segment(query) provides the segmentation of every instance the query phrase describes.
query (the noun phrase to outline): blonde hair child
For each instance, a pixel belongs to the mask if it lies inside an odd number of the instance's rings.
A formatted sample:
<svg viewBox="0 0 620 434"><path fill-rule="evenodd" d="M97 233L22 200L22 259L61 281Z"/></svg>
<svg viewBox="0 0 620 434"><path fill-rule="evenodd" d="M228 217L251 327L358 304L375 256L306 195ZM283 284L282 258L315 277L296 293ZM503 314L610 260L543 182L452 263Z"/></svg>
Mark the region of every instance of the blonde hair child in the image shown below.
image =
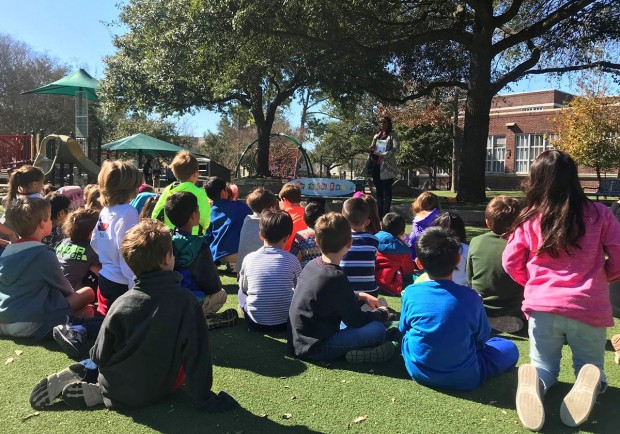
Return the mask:
<svg viewBox="0 0 620 434"><path fill-rule="evenodd" d="M129 203L137 194L137 190L142 182L142 174L137 167L127 161L105 161L98 177L98 181L101 194L101 201L104 206L101 212L91 240L91 246L99 256L102 266L99 276L99 285L97 293L98 305L97 311L102 315L106 314L112 303L121 295L134 286L134 274L121 256L121 247L123 239L128 230L138 223L138 212Z"/></svg>

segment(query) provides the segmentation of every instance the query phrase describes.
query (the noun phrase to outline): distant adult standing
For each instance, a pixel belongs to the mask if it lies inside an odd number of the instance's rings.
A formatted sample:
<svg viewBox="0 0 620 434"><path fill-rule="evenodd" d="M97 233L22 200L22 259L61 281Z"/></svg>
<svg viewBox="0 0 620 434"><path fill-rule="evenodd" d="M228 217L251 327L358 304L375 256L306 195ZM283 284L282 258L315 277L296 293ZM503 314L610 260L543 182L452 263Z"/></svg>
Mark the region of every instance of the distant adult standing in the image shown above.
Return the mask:
<svg viewBox="0 0 620 434"><path fill-rule="evenodd" d="M392 196L392 185L398 174L398 170L395 156L399 149L399 141L397 135L392 129L392 119L386 116L382 118L379 124L379 131L373 138L372 143L369 149L372 166L372 176L376 191L376 196L380 218L390 211Z"/></svg>
<svg viewBox="0 0 620 434"><path fill-rule="evenodd" d="M146 184L151 185L153 185L153 172L152 161L152 157L148 156L150 157L147 157L146 161L143 166L143 173L144 179Z"/></svg>

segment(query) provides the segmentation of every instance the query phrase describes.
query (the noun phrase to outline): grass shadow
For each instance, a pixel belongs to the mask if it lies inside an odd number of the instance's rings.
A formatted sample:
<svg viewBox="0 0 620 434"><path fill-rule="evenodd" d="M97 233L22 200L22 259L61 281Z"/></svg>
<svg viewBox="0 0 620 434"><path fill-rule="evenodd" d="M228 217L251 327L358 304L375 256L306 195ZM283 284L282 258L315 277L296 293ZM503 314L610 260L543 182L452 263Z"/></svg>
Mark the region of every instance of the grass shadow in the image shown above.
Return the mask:
<svg viewBox="0 0 620 434"><path fill-rule="evenodd" d="M306 367L303 362L290 356L287 347L285 333L262 333L248 330L245 318L240 318L238 324L234 327L210 332L210 338L213 351L213 363L219 366L247 370L266 377L290 377L298 375L306 371ZM243 352L238 351L243 347Z"/></svg>

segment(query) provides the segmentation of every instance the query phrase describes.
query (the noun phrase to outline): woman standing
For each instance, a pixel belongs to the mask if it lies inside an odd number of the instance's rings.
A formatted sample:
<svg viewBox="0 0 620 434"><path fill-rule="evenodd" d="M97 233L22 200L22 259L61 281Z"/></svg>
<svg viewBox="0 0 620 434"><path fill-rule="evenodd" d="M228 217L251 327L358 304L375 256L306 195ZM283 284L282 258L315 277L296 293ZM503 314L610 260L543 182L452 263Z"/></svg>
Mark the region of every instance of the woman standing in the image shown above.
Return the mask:
<svg viewBox="0 0 620 434"><path fill-rule="evenodd" d="M392 119L386 116L381 119L379 126L379 131L373 138L372 144L369 149L372 166L372 176L376 191L377 201L380 218L390 211L392 196L392 185L398 174L398 169L396 163L396 154L399 149L399 141L397 135L392 129Z"/></svg>

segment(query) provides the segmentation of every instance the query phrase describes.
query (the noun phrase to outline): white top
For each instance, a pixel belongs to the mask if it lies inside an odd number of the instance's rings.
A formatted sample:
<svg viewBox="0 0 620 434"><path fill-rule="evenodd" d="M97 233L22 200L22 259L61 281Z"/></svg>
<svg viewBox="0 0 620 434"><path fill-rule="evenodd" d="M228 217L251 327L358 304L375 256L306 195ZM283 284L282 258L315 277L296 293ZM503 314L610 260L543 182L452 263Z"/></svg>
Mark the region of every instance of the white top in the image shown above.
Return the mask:
<svg viewBox="0 0 620 434"><path fill-rule="evenodd" d="M138 223L138 213L136 209L128 204L121 204L110 207L104 207L100 214L98 222L93 232L91 242L91 246L99 256L102 267L100 274L110 281L120 284L126 284L131 289L134 285L134 274L122 258L121 249L122 242L126 232Z"/></svg>
<svg viewBox="0 0 620 434"><path fill-rule="evenodd" d="M245 301L245 311L255 323L268 326L286 323L293 294L298 278L302 270L298 259L290 253L274 247L265 246L246 256L239 274L239 283L240 291L248 295Z"/></svg>
<svg viewBox="0 0 620 434"><path fill-rule="evenodd" d="M466 263L468 255L469 248L468 244L461 243L461 250L460 255L461 253L460 261L457 266L457 269L454 270L452 277L453 282L457 283L457 284L465 286L469 286L466 275Z"/></svg>

